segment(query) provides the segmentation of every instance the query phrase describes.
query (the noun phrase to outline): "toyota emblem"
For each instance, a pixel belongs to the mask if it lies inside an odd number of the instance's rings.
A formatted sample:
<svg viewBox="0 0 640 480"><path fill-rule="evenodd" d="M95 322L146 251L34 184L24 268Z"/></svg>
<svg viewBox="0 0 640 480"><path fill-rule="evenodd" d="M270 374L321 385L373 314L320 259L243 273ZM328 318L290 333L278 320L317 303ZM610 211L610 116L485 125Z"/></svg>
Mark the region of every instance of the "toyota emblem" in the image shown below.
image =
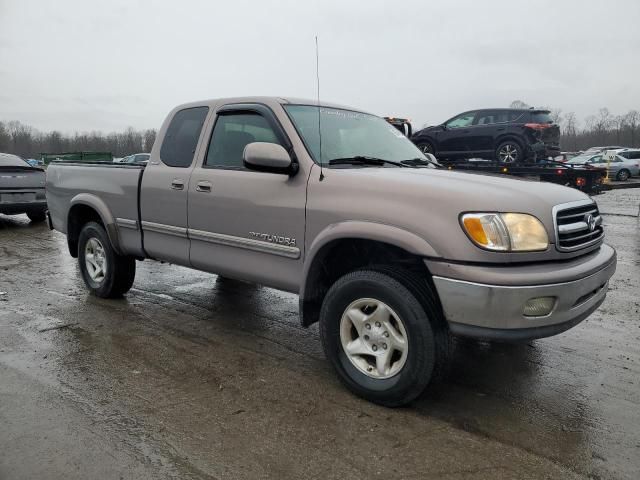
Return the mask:
<svg viewBox="0 0 640 480"><path fill-rule="evenodd" d="M592 233L595 229L596 227L596 221L595 217L591 214L586 214L584 218L584 220L589 228L589 229Z"/></svg>

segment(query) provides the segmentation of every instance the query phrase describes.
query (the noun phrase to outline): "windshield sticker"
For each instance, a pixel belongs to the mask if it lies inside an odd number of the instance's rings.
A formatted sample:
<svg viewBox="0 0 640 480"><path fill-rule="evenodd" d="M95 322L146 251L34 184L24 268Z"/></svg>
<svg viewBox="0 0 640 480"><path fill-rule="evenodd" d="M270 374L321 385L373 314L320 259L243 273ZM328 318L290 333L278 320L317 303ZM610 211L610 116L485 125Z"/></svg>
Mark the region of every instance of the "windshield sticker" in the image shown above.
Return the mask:
<svg viewBox="0 0 640 480"><path fill-rule="evenodd" d="M359 119L364 118L364 114L359 113L351 111L343 110L339 110L320 108L320 112L327 115L331 115L344 118Z"/></svg>

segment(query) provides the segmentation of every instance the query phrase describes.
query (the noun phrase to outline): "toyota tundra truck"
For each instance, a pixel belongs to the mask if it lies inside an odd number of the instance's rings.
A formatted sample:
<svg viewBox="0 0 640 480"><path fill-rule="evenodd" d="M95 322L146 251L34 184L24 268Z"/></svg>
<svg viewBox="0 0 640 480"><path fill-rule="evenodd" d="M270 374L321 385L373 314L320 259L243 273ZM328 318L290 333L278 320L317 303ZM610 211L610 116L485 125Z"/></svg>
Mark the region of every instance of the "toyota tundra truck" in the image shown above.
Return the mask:
<svg viewBox="0 0 640 480"><path fill-rule="evenodd" d="M441 169L383 118L349 107L296 99L249 97L196 102L176 107L165 120L146 165L52 163L47 170L46 189L50 227L66 234L69 253L78 259L80 272L90 292L105 299L124 295L134 283L137 260L159 260L299 294L300 323L306 327L318 321L323 349L342 382L354 393L384 406L408 404L446 369L452 335L500 341L516 341L552 336L579 324L602 304L616 266L616 252L604 242L603 222L596 203L582 192L553 184Z"/></svg>

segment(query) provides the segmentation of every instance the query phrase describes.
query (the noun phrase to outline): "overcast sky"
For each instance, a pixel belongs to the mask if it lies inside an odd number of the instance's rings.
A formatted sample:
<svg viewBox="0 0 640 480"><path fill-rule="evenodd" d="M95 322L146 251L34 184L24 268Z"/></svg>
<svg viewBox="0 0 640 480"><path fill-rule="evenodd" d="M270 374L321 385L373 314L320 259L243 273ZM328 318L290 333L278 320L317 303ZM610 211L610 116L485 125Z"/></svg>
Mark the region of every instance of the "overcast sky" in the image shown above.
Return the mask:
<svg viewBox="0 0 640 480"><path fill-rule="evenodd" d="M172 2L121 0L0 0L0 120L19 120L40 129L113 131L127 128L158 128L166 113L178 103L207 98L244 95L315 96L315 35L319 35L321 98L361 108L377 114L410 117L416 125L439 123L463 110L507 105L518 98L532 105L557 107L577 113L579 120L605 106L616 114L640 108L640 0L576 1L421 1L327 0L309 1L183 0Z"/></svg>

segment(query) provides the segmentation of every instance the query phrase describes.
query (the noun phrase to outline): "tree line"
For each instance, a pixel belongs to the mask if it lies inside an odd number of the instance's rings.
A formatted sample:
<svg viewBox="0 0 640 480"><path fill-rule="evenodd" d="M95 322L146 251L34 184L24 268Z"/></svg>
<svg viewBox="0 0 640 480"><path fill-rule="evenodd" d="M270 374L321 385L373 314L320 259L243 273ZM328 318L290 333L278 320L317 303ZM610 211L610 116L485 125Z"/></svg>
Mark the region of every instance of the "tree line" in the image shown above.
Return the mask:
<svg viewBox="0 0 640 480"><path fill-rule="evenodd" d="M561 148L565 151L581 151L593 146L609 146L640 147L640 113L633 108L624 114L612 114L608 108L600 108L597 113L586 117L581 124L574 112L564 113L561 109L541 107L550 111L552 120L561 127ZM511 103L510 108L531 108L526 103L518 100Z"/></svg>
<svg viewBox="0 0 640 480"><path fill-rule="evenodd" d="M111 152L114 157L123 157L135 153L150 152L157 133L155 129L137 130L130 127L124 131L105 134L99 131L65 134L58 131L43 132L17 121L0 122L0 152L16 154L24 158L34 158L39 159L41 153L59 153L84 151L101 152Z"/></svg>
<svg viewBox="0 0 640 480"><path fill-rule="evenodd" d="M41 153L58 153L83 151L110 152L117 158L140 152L150 152L157 133L156 129L136 130L130 127L124 131L105 134L99 131L65 134L58 131L43 132L16 120L5 122L0 121L0 152L17 154L24 158L39 158ZM619 145L629 147L640 147L640 112L633 109L624 114L612 114L608 108L602 108L594 115L587 116L581 124L574 112L564 112L560 109L543 107L551 112L551 118L561 127L561 149L567 151L581 151L593 146ZM510 108L530 108L526 103L517 100L510 103Z"/></svg>

